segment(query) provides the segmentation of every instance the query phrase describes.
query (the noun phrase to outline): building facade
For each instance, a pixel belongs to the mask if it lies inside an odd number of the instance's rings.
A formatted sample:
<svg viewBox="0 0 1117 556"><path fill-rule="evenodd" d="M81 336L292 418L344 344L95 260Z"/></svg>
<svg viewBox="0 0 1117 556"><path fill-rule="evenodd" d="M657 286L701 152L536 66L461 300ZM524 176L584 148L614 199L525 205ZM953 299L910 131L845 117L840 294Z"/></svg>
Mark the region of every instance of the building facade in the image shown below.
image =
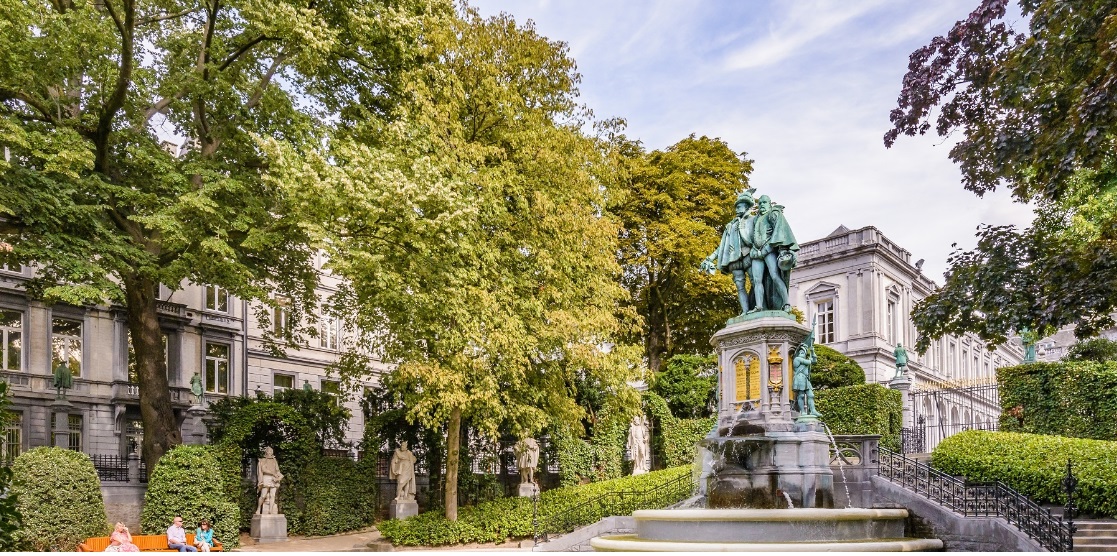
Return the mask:
<svg viewBox="0 0 1117 556"><path fill-rule="evenodd" d="M55 445L59 433L70 448L93 455L124 455L136 450L143 434L125 310L118 306L91 306L47 305L26 296L22 284L35 272L32 267L2 266L0 276L0 374L10 387L10 419L3 436L3 455L9 459L32 447ZM347 441L360 441L364 424L360 406L361 386L346 391L336 377L328 376L327 367L339 359L347 333L336 319L321 317L318 337L307 338L309 345L285 350L286 356L277 356L265 348L263 331L254 306L218 287L185 283L175 290L161 285L157 308L163 335L173 411L188 443L206 442L186 411L195 403L189 386L195 373L201 378L207 400L308 386L334 394L352 412ZM75 382L66 395L71 407L60 407L55 402L52 370L62 363L70 368ZM337 289L338 279L322 271L318 296L324 300ZM282 309L271 311L271 327L286 325L286 317ZM376 373L363 386L375 384ZM376 365L377 372L387 367Z"/></svg>
<svg viewBox="0 0 1117 556"><path fill-rule="evenodd" d="M949 336L933 341L927 353L919 354L913 350L917 335L911 316L913 306L932 293L938 286L921 272L922 260L911 263L911 254L871 226L853 230L841 226L826 237L801 244L798 265L792 275L790 290L792 304L803 309L809 323L814 318L816 342L830 347L856 360L866 372L866 381L887 385L894 378L896 371L894 351L900 342L908 349L910 389L905 396L905 427L918 429L926 438L925 450L929 451L942 438L965 428L994 428L1000 413L995 393L995 368L1021 363L1024 353L1018 342L1010 342L991 350L975 335Z"/></svg>

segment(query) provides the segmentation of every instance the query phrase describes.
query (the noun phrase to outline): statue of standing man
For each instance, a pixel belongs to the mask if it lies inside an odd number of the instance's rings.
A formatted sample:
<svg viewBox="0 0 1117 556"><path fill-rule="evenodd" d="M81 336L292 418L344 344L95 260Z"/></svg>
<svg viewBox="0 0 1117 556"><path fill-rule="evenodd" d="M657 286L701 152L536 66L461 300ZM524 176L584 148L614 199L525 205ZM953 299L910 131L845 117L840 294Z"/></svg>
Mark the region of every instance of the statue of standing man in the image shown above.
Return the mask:
<svg viewBox="0 0 1117 556"><path fill-rule="evenodd" d="M63 363L59 363L59 365L54 369L52 385L56 390L56 399L62 400L66 399L66 390L73 388L73 375L71 369Z"/></svg>
<svg viewBox="0 0 1117 556"><path fill-rule="evenodd" d="M908 360L908 356L905 349L899 341L894 351L894 355L896 362L896 374L893 380L902 378L906 370Z"/></svg>
<svg viewBox="0 0 1117 556"><path fill-rule="evenodd" d="M276 503L276 493L283 478L273 451L272 447L264 447L264 456L257 461L257 490L259 491L258 506L255 514L279 514L278 507Z"/></svg>
<svg viewBox="0 0 1117 556"><path fill-rule="evenodd" d="M400 447L396 449L391 459L389 467L389 478L397 481L397 493L395 501L400 502L415 500L415 466L416 458L412 452L408 449L406 441L402 441Z"/></svg>
<svg viewBox="0 0 1117 556"><path fill-rule="evenodd" d="M631 422L628 438L628 446L632 460L632 475L640 475L648 472L649 436L649 429L646 417L642 415L636 415Z"/></svg>

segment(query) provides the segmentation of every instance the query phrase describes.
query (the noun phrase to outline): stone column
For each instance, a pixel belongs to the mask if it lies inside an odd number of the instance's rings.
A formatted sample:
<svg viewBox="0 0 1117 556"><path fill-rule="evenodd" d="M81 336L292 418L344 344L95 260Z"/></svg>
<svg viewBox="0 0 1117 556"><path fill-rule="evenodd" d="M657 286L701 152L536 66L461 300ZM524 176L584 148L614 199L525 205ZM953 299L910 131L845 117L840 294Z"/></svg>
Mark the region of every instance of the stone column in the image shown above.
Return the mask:
<svg viewBox="0 0 1117 556"><path fill-rule="evenodd" d="M913 401L911 390L912 381L906 372L903 376L891 380L888 384L888 388L900 391L902 395L903 410L902 413L902 426L910 428L913 427L912 409Z"/></svg>
<svg viewBox="0 0 1117 556"><path fill-rule="evenodd" d="M139 484L141 478L140 475L140 457L138 453L133 452L126 455L127 463L127 473L128 483L133 484Z"/></svg>
<svg viewBox="0 0 1117 556"><path fill-rule="evenodd" d="M49 411L53 440L52 445L60 448L69 449L69 437L70 433L68 421L68 416L70 412L74 407L67 399L57 399L50 403Z"/></svg>

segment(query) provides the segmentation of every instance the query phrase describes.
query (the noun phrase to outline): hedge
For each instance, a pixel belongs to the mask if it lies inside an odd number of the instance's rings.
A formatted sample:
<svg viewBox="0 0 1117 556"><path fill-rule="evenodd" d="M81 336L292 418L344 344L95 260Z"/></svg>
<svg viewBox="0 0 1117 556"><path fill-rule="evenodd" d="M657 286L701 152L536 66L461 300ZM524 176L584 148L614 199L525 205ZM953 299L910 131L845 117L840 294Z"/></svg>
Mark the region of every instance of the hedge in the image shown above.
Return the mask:
<svg viewBox="0 0 1117 556"><path fill-rule="evenodd" d="M1061 505L1065 503L1061 482L1065 474L1068 457L1074 464L1074 471L1078 479L1076 502L1080 510L1087 513L1117 517L1117 442L1032 434L985 431L967 431L950 436L939 444L933 452L931 461L933 466L949 474L963 476L972 481L1000 481L1027 496L1042 503Z"/></svg>
<svg viewBox="0 0 1117 556"><path fill-rule="evenodd" d="M1117 366L1117 362L1078 361L1054 363L1035 363L996 369L1002 413L999 422L999 429L1003 431L1053 435L1104 440L1117 440Z"/></svg>
<svg viewBox="0 0 1117 556"><path fill-rule="evenodd" d="M818 360L812 367L810 375L811 382L816 391L820 390L865 384L866 379L864 370L855 360L825 345L816 345L815 348ZM790 357L794 357L793 353Z"/></svg>
<svg viewBox="0 0 1117 556"><path fill-rule="evenodd" d="M881 435L881 445L894 450L898 450L903 406L901 393L874 383L815 391L816 410L822 415L821 419L835 435Z"/></svg>
<svg viewBox="0 0 1117 556"><path fill-rule="evenodd" d="M17 542L32 551L74 551L77 545L88 537L108 535L110 531L97 473L89 457L82 453L54 447L39 447L19 455L12 464L13 480L10 493L16 497L18 509L22 516L22 526L15 534Z"/></svg>
<svg viewBox="0 0 1117 556"><path fill-rule="evenodd" d="M375 522L378 491L378 484L375 477L375 458L370 458L358 463L348 459L320 457L311 461L301 474L300 481L294 498L296 506L283 508L284 512L294 514L294 518L289 521L291 531L297 534L317 536L330 535L359 529Z"/></svg>
<svg viewBox="0 0 1117 556"><path fill-rule="evenodd" d="M208 519L212 525L215 539L220 540L227 549L239 546L241 510L236 498L230 496L232 481L219 459L230 455L228 448L222 447L180 445L167 452L159 461L150 475L141 513L141 531L145 534L161 534L167 529L176 515L181 516L188 531L192 531L201 519ZM239 456L236 460L239 469Z"/></svg>
<svg viewBox="0 0 1117 556"><path fill-rule="evenodd" d="M406 520L392 520L381 522L377 527L380 533L394 544L410 546L444 546L467 543L501 543L511 538L530 537L533 533L533 504L529 497L509 497L459 509L458 520L454 522L447 521L441 511L427 512ZM542 524L550 516L611 491L628 490L645 490L691 474L690 466L682 466L635 476L629 476L611 480L549 490L540 494L538 521ZM582 521L575 526L587 525L605 517L603 508L598 507L579 515ZM673 493L679 501L691 492L689 485L685 492Z"/></svg>
<svg viewBox="0 0 1117 556"><path fill-rule="evenodd" d="M665 399L653 392L644 392L643 397L646 410L654 419L658 427L653 433L653 448L667 467L672 467L692 464L695 458L697 443L711 431L716 421L716 417L687 419L676 418L672 413Z"/></svg>

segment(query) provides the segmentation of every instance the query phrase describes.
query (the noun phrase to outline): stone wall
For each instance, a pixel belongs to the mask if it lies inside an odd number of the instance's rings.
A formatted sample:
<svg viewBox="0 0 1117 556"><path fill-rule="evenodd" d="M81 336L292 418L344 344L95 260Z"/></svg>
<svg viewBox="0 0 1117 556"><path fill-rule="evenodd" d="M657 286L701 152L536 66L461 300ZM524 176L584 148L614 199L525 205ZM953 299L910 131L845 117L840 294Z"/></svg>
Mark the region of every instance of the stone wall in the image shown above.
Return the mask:
<svg viewBox="0 0 1117 556"><path fill-rule="evenodd" d="M104 500L107 517L110 524L114 524L119 521L125 523L132 532L140 532L140 514L147 485L141 484L117 483L102 483L101 490ZM144 531L143 534L159 533Z"/></svg>

